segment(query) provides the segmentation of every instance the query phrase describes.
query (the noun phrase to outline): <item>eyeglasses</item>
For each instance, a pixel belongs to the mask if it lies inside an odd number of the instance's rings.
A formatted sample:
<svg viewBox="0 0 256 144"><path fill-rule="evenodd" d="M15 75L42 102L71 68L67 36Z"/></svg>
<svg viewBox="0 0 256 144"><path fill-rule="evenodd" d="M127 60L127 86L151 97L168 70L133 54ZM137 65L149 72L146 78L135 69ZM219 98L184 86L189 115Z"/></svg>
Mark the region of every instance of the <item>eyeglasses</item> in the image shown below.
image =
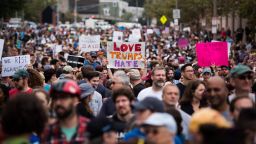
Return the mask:
<svg viewBox="0 0 256 144"><path fill-rule="evenodd" d="M241 80L245 80L248 79L249 80L253 79L253 76L251 75L242 75L237 77Z"/></svg>

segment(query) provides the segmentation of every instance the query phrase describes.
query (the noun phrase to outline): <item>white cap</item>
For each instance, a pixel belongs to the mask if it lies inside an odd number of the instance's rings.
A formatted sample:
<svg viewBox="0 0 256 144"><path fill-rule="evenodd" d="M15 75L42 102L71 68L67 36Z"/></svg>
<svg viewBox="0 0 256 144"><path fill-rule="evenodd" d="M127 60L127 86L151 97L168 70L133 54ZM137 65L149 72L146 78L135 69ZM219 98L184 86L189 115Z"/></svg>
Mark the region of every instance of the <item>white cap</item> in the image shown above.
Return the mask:
<svg viewBox="0 0 256 144"><path fill-rule="evenodd" d="M176 122L173 117L169 114L165 113L153 113L153 114L149 116L149 117L143 124L147 125L156 126L164 126L171 132L176 134L177 130L177 126Z"/></svg>

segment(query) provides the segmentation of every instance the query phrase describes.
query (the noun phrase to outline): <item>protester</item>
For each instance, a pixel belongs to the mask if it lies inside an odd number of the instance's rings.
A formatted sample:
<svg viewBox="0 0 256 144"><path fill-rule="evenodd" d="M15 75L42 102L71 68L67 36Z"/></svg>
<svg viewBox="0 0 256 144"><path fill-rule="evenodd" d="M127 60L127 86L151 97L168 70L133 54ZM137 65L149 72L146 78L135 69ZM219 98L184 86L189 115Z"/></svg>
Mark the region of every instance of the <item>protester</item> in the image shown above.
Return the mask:
<svg viewBox="0 0 256 144"><path fill-rule="evenodd" d="M182 66L181 69L181 73L183 78L182 82L178 83L177 85L180 91L181 98L183 95L187 85L190 81L194 79L194 70L191 64L186 64Z"/></svg>
<svg viewBox="0 0 256 144"><path fill-rule="evenodd" d="M57 118L57 122L53 124L48 126L44 132L42 138L42 143L83 143L88 141L87 137L86 136L86 130L87 124L89 120L87 118L79 116L76 112L76 106L78 102L80 94L80 89L79 87L74 81L70 80L61 80L51 86L50 94L53 100L53 106L56 113Z"/></svg>
<svg viewBox="0 0 256 144"><path fill-rule="evenodd" d="M132 69L129 71L130 81L133 87L132 89L133 89L134 96L137 97L141 90L142 91L145 87L143 83L142 83L140 71L136 69Z"/></svg>
<svg viewBox="0 0 256 144"><path fill-rule="evenodd" d="M253 72L248 66L239 64L234 68L232 69L230 73L231 75L231 83L235 89L233 94L228 97L230 103L235 97L243 96L247 96L251 98L254 102L256 102L255 98L255 94L250 92L252 91L252 88L253 80L254 80L253 76Z"/></svg>
<svg viewBox="0 0 256 144"><path fill-rule="evenodd" d="M94 113L97 113L93 111L96 109L93 109L92 105L90 105L91 100L92 102L92 98L95 92L95 90L91 85L87 83L84 83L79 85L81 92L80 98L80 102L77 106L77 110L78 114L85 117L90 118L90 119L95 117Z"/></svg>
<svg viewBox="0 0 256 144"><path fill-rule="evenodd" d="M236 121L238 119L240 112L242 109L251 108L255 108L255 104L249 97L245 96L239 96L241 97L237 97L233 99L230 105L230 111L233 117L234 121Z"/></svg>
<svg viewBox="0 0 256 144"><path fill-rule="evenodd" d="M19 92L29 93L27 94L32 93L32 88L29 87L28 84L29 73L26 71L28 70L20 69L16 71L12 77L13 77L14 85L15 83L15 88L10 90L9 93L10 98L14 98L16 94L21 93Z"/></svg>
<svg viewBox="0 0 256 144"><path fill-rule="evenodd" d="M125 130L126 124L133 119L134 119L134 115L132 111L132 107L131 106L134 100L134 96L131 90L132 89L126 88L118 88L120 89L115 89L113 92L113 100L115 105L116 113L110 119L116 123L120 124L120 127L124 127L118 132L118 138L119 140L123 139L124 136L127 131Z"/></svg>
<svg viewBox="0 0 256 144"><path fill-rule="evenodd" d="M159 99L160 100L162 100L162 90L166 80L166 72L164 68L162 67L155 67L152 72L152 74L151 78L153 82L152 87L149 87L141 91L138 95L137 99L140 101L149 96L155 97Z"/></svg>
<svg viewBox="0 0 256 144"><path fill-rule="evenodd" d="M177 130L177 126L175 121L173 117L170 115L166 113L154 113L143 123L144 127L143 128L146 135L146 138L149 143L162 144L174 144L174 140Z"/></svg>
<svg viewBox="0 0 256 144"><path fill-rule="evenodd" d="M19 93L6 104L6 108L4 110L2 114L1 121L1 129L3 132L6 138L4 142L1 143L22 143L26 144L33 143L40 143L40 136L42 133L44 129L47 122L47 115L45 110L44 109L43 105L38 98L35 97L35 95L24 93Z"/></svg>
<svg viewBox="0 0 256 144"><path fill-rule="evenodd" d="M206 99L204 93L205 95L205 85L202 81L198 80L194 81L189 82L186 88L182 98L181 99L179 103L182 110L190 115L191 115L195 112L199 110L200 108L208 106L207 105Z"/></svg>
<svg viewBox="0 0 256 144"><path fill-rule="evenodd" d="M229 110L229 106L227 102L228 92L228 90L226 86L225 82L221 77L217 76L213 77L208 80L207 91L207 98L210 104L211 108L215 109L216 110L222 114L228 121L232 121L232 117Z"/></svg>

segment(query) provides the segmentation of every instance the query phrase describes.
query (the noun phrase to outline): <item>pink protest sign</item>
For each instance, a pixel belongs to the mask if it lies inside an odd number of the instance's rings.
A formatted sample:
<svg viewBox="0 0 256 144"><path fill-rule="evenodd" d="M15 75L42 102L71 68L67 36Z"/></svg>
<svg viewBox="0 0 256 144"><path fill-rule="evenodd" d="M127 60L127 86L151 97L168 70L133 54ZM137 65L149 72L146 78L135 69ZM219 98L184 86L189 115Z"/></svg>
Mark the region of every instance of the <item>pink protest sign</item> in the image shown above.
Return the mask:
<svg viewBox="0 0 256 144"><path fill-rule="evenodd" d="M200 66L210 66L212 65L221 66L223 65L228 66L228 46L226 42L210 42L208 43L197 43L196 45L196 49L198 64Z"/></svg>
<svg viewBox="0 0 256 144"><path fill-rule="evenodd" d="M186 38L180 38L178 41L178 47L182 49L187 47L189 43L188 39Z"/></svg>

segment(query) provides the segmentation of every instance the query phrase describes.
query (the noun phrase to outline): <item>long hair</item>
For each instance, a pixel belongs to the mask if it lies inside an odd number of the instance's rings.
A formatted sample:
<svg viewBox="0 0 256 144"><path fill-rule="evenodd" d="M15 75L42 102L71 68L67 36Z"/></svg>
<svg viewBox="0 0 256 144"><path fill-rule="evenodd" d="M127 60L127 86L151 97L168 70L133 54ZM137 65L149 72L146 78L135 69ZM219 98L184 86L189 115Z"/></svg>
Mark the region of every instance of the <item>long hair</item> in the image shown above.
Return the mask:
<svg viewBox="0 0 256 144"><path fill-rule="evenodd" d="M43 87L44 81L42 77L38 71L34 69L27 69L27 71L29 74L28 82L28 86L32 88L39 87Z"/></svg>
<svg viewBox="0 0 256 144"><path fill-rule="evenodd" d="M205 86L204 82L199 80L196 80L194 81L189 82L189 83L186 88L184 93L180 101L180 105L183 104L188 104L192 102L194 95L195 91L201 83L202 84Z"/></svg>

